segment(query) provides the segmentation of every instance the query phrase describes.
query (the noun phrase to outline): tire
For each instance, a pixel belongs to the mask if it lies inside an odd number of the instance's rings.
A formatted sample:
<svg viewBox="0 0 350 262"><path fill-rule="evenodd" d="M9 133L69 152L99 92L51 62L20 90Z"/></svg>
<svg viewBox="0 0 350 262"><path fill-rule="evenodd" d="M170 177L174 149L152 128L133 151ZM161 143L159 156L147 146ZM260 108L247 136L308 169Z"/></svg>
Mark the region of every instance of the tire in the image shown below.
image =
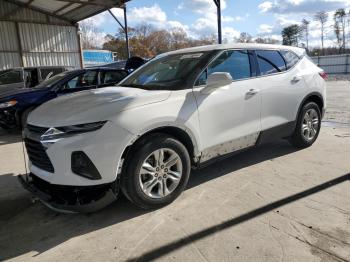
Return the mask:
<svg viewBox="0 0 350 262"><path fill-rule="evenodd" d="M162 134L153 134L136 143L126 159L126 167L122 174L121 181L122 191L129 200L139 207L146 209L154 209L162 207L171 203L177 198L186 187L189 177L191 166L189 154L185 146L176 139L168 135ZM161 160L157 161L156 156ZM166 188L167 190L161 190Z"/></svg>
<svg viewBox="0 0 350 262"><path fill-rule="evenodd" d="M296 127L293 134L288 141L297 148L306 148L311 146L316 140L319 134L321 126L321 114L320 109L316 103L312 102L308 102L304 104L298 116ZM317 119L317 125L315 124ZM307 113L308 115L310 117L307 117Z"/></svg>

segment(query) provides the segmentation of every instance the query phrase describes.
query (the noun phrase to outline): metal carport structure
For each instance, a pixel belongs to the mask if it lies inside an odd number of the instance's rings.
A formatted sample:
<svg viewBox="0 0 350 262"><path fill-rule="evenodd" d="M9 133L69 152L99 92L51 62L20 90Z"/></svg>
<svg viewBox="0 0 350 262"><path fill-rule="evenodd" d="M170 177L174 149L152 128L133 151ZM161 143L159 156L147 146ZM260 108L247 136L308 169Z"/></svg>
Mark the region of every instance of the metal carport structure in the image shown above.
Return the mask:
<svg viewBox="0 0 350 262"><path fill-rule="evenodd" d="M124 8L124 25L118 21L119 25L124 29L126 37L126 47L129 54L126 10L125 3L131 0L0 0L0 69L25 66L52 65L57 65L77 67L82 67L82 58L79 34L79 30L77 22L114 8ZM218 19L218 42L221 43L221 19L220 0L213 0L217 7Z"/></svg>
<svg viewBox="0 0 350 262"><path fill-rule="evenodd" d="M79 30L77 22L107 10L111 8L123 6L127 0L30 0L0 0L0 70L15 67L23 67L44 65L47 66L70 66L76 68L82 67L82 58L79 34Z"/></svg>

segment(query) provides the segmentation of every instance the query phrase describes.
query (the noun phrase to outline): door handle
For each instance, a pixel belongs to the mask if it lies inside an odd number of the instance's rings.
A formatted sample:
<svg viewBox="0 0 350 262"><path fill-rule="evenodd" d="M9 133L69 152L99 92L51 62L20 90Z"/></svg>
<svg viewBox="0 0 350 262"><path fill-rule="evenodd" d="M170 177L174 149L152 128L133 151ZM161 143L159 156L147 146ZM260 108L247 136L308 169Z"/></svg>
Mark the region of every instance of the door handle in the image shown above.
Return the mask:
<svg viewBox="0 0 350 262"><path fill-rule="evenodd" d="M257 94L259 91L258 89L251 89L247 92L246 93L246 99L247 99Z"/></svg>
<svg viewBox="0 0 350 262"><path fill-rule="evenodd" d="M297 83L301 80L301 77L297 76L295 76L291 81L292 84Z"/></svg>

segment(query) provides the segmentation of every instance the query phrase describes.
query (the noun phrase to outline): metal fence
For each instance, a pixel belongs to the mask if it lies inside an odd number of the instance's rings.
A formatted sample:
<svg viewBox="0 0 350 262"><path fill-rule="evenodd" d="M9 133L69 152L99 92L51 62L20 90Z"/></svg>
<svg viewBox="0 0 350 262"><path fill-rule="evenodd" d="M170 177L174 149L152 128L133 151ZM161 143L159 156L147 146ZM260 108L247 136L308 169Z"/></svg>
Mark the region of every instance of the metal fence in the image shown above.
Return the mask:
<svg viewBox="0 0 350 262"><path fill-rule="evenodd" d="M315 63L320 67L325 70L326 73L331 74L350 74L350 54L343 54L341 55L320 56L311 57L314 62Z"/></svg>

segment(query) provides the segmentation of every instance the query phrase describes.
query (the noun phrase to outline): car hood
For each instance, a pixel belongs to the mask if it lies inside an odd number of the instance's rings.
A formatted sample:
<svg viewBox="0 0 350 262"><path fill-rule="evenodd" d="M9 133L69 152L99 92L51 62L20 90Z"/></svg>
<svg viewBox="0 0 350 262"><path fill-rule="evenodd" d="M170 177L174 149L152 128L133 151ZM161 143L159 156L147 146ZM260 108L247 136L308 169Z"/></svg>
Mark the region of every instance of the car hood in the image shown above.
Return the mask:
<svg viewBox="0 0 350 262"><path fill-rule="evenodd" d="M61 96L42 105L33 111L28 118L28 123L34 125L48 127L55 127L80 124L108 120L114 117L116 113L137 107L166 100L172 91L163 90L151 91L141 89L124 87L107 87L105 88L97 89L79 92L73 94Z"/></svg>

